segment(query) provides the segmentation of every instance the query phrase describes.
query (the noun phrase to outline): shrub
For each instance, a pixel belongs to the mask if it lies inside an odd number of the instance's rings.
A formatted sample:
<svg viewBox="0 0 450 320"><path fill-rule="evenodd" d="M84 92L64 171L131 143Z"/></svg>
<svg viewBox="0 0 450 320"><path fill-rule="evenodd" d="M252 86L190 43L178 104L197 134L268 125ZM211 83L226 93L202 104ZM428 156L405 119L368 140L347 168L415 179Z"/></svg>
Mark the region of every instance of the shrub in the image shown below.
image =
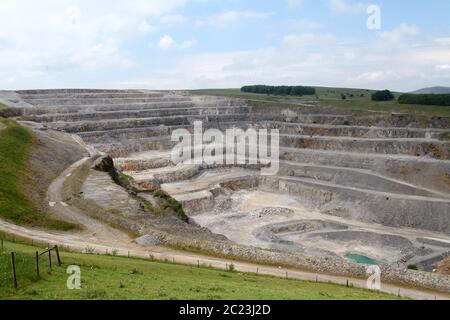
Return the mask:
<svg viewBox="0 0 450 320"><path fill-rule="evenodd" d="M186 215L183 209L181 204L175 199L171 197L167 194L160 190L158 190L153 193L153 195L158 198L161 199L161 207L164 209L170 208L178 217L184 221L189 221L189 219Z"/></svg>
<svg viewBox="0 0 450 320"><path fill-rule="evenodd" d="M94 254L95 252L95 248L89 246L88 245L85 249L86 254Z"/></svg>
<svg viewBox="0 0 450 320"><path fill-rule="evenodd" d="M163 191L159 190L158 190L154 192L154 196L160 198L164 198L166 196Z"/></svg>
<svg viewBox="0 0 450 320"><path fill-rule="evenodd" d="M131 274L134 275L142 275L143 273L137 269L135 268L134 267L131 271Z"/></svg>
<svg viewBox="0 0 450 320"><path fill-rule="evenodd" d="M374 93L373 93L371 97L373 101L390 101L394 99L395 99L395 97L390 90L384 90L382 91L377 91Z"/></svg>

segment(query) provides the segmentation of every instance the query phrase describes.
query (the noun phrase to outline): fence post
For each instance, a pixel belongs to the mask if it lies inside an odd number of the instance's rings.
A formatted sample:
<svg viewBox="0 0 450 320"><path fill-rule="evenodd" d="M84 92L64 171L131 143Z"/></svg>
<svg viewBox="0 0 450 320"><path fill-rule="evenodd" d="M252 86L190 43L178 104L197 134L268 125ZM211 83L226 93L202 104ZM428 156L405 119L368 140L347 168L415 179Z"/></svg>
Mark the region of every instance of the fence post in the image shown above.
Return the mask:
<svg viewBox="0 0 450 320"><path fill-rule="evenodd" d="M52 269L52 262L51 251L49 248L48 253L49 258L49 262L50 272Z"/></svg>
<svg viewBox="0 0 450 320"><path fill-rule="evenodd" d="M59 249L57 245L55 247L56 254L57 256L58 266L61 266L61 261L59 251Z"/></svg>
<svg viewBox="0 0 450 320"><path fill-rule="evenodd" d="M12 271L13 281L13 285L16 290L18 286L17 284L16 269L15 253L13 252L11 252Z"/></svg>
<svg viewBox="0 0 450 320"><path fill-rule="evenodd" d="M39 262L39 253L40 252L36 251L36 269L37 277L40 278Z"/></svg>
<svg viewBox="0 0 450 320"><path fill-rule="evenodd" d="M3 251L4 245L3 241L4 241L2 237L1 242L1 251Z"/></svg>

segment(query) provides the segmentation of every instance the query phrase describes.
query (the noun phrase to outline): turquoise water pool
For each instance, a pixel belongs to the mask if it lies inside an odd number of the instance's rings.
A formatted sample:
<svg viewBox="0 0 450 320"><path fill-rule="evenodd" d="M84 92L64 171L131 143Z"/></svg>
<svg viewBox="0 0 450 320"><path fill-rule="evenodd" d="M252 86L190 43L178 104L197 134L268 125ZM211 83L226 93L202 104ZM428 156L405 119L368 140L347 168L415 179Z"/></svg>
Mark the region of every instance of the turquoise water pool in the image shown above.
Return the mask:
<svg viewBox="0 0 450 320"><path fill-rule="evenodd" d="M352 260L358 263L368 265L378 265L377 261L368 257L362 255L356 254L350 254L346 255L346 257L347 259Z"/></svg>

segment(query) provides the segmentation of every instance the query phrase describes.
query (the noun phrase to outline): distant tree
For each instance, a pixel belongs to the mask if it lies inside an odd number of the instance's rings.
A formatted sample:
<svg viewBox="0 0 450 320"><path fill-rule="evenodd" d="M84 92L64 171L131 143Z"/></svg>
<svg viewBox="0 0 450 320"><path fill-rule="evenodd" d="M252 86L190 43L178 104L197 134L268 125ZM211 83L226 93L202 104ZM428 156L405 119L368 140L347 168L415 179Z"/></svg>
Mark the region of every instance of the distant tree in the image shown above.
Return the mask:
<svg viewBox="0 0 450 320"><path fill-rule="evenodd" d="M377 91L374 93L373 93L371 97L373 101L390 101L396 98L395 97L389 90L384 90L382 91Z"/></svg>
<svg viewBox="0 0 450 320"><path fill-rule="evenodd" d="M277 95L288 95L292 96L313 95L317 94L315 88L310 87L298 86L277 86L255 85L250 86L245 86L241 88L241 92L256 93L260 94Z"/></svg>
<svg viewBox="0 0 450 320"><path fill-rule="evenodd" d="M446 106L450 106L450 94L404 94L399 97L398 102L401 104L410 104L431 105Z"/></svg>

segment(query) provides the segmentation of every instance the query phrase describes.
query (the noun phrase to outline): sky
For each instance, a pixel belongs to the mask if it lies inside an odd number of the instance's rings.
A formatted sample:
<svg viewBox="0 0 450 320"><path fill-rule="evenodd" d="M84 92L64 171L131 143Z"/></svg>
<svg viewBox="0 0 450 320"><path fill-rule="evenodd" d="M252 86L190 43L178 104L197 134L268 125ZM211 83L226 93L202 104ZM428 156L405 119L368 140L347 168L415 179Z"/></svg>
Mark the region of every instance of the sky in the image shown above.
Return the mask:
<svg viewBox="0 0 450 320"><path fill-rule="evenodd" d="M450 0L413 1L401 0L376 0L372 2L352 0L96 0L0 0L0 91L30 88L122 88L167 89L233 88L253 84L330 86L410 91L429 86L450 86Z"/></svg>

